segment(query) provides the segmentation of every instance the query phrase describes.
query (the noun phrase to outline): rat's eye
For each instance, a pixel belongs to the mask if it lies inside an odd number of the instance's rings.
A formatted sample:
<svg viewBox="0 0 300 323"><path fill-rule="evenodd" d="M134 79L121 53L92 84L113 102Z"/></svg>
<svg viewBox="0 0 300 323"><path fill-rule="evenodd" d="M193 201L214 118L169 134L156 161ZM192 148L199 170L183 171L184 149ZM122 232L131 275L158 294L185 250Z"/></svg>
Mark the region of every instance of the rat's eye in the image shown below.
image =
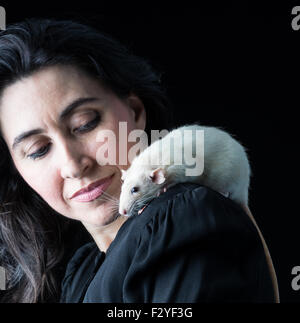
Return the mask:
<svg viewBox="0 0 300 323"><path fill-rule="evenodd" d="M132 195L133 194L137 192L138 192L139 188L137 187L133 187L131 190Z"/></svg>

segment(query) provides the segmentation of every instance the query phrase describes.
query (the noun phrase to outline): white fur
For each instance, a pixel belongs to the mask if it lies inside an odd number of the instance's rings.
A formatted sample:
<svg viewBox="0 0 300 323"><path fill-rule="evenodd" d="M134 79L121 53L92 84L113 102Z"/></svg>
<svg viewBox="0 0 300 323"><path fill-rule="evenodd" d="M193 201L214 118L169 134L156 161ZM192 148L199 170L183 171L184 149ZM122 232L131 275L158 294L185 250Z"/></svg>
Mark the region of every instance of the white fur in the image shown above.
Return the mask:
<svg viewBox="0 0 300 323"><path fill-rule="evenodd" d="M188 125L176 129L172 131L162 139L156 141L138 155L133 161L129 169L123 173L122 177L124 181L121 192L119 208L119 212L124 215L123 210L129 211L134 202L142 201L137 207L143 206L160 191L163 186L171 187L171 186L181 182L193 182L206 186L227 196L239 204L248 205L248 193L251 171L246 152L242 145L230 135L226 132L215 127L209 127L197 125ZM161 158L158 163L154 165L150 163L152 154L156 156L162 151L165 150L170 138L183 137L183 130L204 130L204 171L201 176L186 176L185 172L187 165L174 165L174 151L171 150L171 164L165 165L166 161ZM166 179L165 183L159 184L153 183L150 177L151 171L160 167L164 172ZM187 142L183 147L184 139L181 140L182 145L176 145L174 148L182 153L183 149L196 152L195 146L196 142L194 135L191 141ZM139 192L132 194L130 191L133 186L139 187ZM203 156L194 156L201 159Z"/></svg>

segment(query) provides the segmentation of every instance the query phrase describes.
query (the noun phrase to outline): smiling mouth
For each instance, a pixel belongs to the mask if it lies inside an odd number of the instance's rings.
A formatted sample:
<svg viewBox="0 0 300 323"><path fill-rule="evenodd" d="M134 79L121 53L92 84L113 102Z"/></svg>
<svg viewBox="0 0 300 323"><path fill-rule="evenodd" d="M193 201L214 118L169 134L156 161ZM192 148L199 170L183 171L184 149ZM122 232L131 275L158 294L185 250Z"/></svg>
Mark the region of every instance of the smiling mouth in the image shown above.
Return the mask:
<svg viewBox="0 0 300 323"><path fill-rule="evenodd" d="M112 181L114 174L109 177L100 180L93 183L89 185L87 189L83 189L75 193L71 198L72 200L80 202L90 202L96 199L102 195L104 191L108 188Z"/></svg>

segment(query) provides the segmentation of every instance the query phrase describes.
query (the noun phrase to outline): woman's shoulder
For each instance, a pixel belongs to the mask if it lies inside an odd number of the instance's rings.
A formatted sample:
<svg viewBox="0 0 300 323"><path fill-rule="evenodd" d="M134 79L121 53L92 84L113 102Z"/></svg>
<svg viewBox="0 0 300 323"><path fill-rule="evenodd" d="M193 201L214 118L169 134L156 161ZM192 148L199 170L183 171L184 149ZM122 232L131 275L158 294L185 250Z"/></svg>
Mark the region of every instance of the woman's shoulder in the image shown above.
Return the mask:
<svg viewBox="0 0 300 323"><path fill-rule="evenodd" d="M258 233L248 216L239 205L219 193L201 185L190 183L182 183L172 187L168 191L151 201L141 214L136 214L129 218L122 226L107 252L107 257L89 288L85 300L87 302L93 302L98 299L106 301L151 302L163 302L172 300L192 302L204 299L223 299L223 286L215 287L215 293L208 296L209 289L203 276L210 280L216 279L221 282L226 281L226 290L230 299L237 299L242 295L241 286L254 286L242 297L257 300L265 295L261 290L268 287L267 296L272 299L272 290L262 244ZM143 282L143 286L138 285L139 278ZM198 273L203 272L201 280ZM101 294L99 290L107 292ZM113 277L113 283L109 283Z"/></svg>
<svg viewBox="0 0 300 323"><path fill-rule="evenodd" d="M193 183L181 183L172 187L163 194L158 197L153 199L140 215L136 214L129 219L131 221L130 225L133 231L137 233L142 231L147 228L155 226L161 230L163 225L177 226L187 229L187 237L193 229L197 234L207 231L222 231L226 230L244 232L254 235L259 239L257 231L249 217L242 208L242 207L230 199L219 193L205 186Z"/></svg>
<svg viewBox="0 0 300 323"><path fill-rule="evenodd" d="M230 250L235 250L236 255L244 253L246 248L254 253L263 253L263 247L257 230L249 217L239 205L215 191L207 187L191 183L181 183L172 187L166 192L153 200L144 210L141 214L132 216L123 224L111 246L111 251L118 258L120 254L129 259L133 259L138 253L140 257L154 257L157 251L157 258L168 252L175 252L201 245L210 248L218 248L220 252L225 254Z"/></svg>
<svg viewBox="0 0 300 323"><path fill-rule="evenodd" d="M64 289L69 294L62 297L62 301L73 302L100 300L111 301L122 301L124 297L123 285L126 281L127 298L131 291L137 291L136 277L152 277L154 268L161 268L156 278L159 282L159 277L166 277L162 274L173 270L168 277L174 272L180 271L188 263L191 272L197 272L211 255L216 259L232 259L231 263L239 262L247 264L249 271L256 277L258 262L262 263L261 267L265 267L263 261L263 250L259 236L254 226L248 216L239 205L215 191L201 185L190 183L182 183L171 187L168 191L151 201L141 214L134 215L124 222L103 258L95 243L86 244L76 252L68 266L69 272L64 281ZM140 299L135 295L133 299ZM133 284L134 288L128 288ZM90 277L94 277L91 282Z"/></svg>

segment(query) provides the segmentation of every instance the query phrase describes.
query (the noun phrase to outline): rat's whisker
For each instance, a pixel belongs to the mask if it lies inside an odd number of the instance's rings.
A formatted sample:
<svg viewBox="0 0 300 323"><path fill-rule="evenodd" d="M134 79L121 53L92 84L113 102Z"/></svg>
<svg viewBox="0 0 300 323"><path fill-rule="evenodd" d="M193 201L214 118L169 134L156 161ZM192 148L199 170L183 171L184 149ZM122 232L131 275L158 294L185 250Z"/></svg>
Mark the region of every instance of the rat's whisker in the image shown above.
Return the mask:
<svg viewBox="0 0 300 323"><path fill-rule="evenodd" d="M109 197L112 199L117 200L117 198L111 195L106 192L103 192L102 195Z"/></svg>
<svg viewBox="0 0 300 323"><path fill-rule="evenodd" d="M134 202L131 206L129 210L129 213L133 213L132 214L136 213L142 208L148 204L153 198L153 195L149 192L143 196L138 200Z"/></svg>
<svg viewBox="0 0 300 323"><path fill-rule="evenodd" d="M108 211L113 212L118 211L118 208L114 207L110 207L109 206Z"/></svg>
<svg viewBox="0 0 300 323"><path fill-rule="evenodd" d="M104 197L102 198L116 203L119 201L118 198L115 197L105 192L103 192L100 198Z"/></svg>
<svg viewBox="0 0 300 323"><path fill-rule="evenodd" d="M99 201L108 202L112 205L116 205L118 204L114 201L106 197L102 197L102 196L98 198Z"/></svg>
<svg viewBox="0 0 300 323"><path fill-rule="evenodd" d="M100 197L99 200L102 201L109 202L109 204L114 206L116 207L120 204L118 203L117 202L106 197Z"/></svg>

